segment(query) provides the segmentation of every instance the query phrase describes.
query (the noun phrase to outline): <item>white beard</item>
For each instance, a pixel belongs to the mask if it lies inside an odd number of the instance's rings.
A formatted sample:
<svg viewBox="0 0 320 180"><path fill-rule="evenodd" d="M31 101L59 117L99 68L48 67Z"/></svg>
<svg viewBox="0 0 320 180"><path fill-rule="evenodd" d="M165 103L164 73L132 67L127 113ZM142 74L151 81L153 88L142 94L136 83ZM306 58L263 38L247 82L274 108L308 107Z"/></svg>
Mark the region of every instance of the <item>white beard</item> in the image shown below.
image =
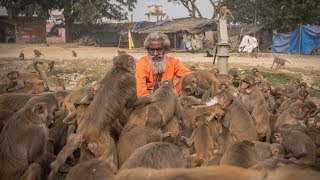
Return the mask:
<svg viewBox="0 0 320 180"><path fill-rule="evenodd" d="M164 72L164 71L166 68L167 63L167 59L165 55L161 61L153 61L151 56L149 56L150 63L153 74L158 74Z"/></svg>

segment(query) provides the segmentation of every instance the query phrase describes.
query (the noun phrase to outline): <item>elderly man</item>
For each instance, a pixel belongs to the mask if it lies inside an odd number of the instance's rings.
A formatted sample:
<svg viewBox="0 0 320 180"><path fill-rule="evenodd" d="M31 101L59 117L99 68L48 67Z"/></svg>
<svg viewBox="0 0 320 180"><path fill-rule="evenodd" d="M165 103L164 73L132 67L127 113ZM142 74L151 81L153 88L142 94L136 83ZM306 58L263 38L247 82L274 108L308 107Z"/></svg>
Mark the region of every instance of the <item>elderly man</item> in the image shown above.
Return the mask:
<svg viewBox="0 0 320 180"><path fill-rule="evenodd" d="M144 56L137 62L136 67L137 91L137 96L146 96L155 91L159 86L159 82L166 80L174 80L175 85L177 93L180 94L181 88L181 77L186 74L193 72L187 68L177 59L171 56L168 56L167 53L170 47L170 42L168 36L160 32L154 32L149 34L146 38L144 42L144 47L148 50L148 55Z"/></svg>

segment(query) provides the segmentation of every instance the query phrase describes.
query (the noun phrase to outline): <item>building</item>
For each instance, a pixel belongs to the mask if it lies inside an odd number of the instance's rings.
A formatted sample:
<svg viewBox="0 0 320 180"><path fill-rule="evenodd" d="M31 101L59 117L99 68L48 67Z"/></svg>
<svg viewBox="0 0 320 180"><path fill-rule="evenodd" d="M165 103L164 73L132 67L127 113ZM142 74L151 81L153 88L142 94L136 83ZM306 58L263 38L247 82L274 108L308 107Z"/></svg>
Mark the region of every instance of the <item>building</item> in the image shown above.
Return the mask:
<svg viewBox="0 0 320 180"><path fill-rule="evenodd" d="M46 20L42 18L36 17L14 17L12 18L8 16L0 16L0 42L5 43L46 43Z"/></svg>

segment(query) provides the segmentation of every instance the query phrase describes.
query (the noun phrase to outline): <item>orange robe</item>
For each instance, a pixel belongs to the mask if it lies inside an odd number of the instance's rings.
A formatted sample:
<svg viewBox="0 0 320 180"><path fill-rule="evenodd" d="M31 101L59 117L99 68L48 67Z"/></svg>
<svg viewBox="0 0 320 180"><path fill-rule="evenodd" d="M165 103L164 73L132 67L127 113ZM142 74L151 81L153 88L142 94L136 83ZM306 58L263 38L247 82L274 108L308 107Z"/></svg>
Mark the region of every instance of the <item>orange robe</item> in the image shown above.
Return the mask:
<svg viewBox="0 0 320 180"><path fill-rule="evenodd" d="M143 56L136 64L136 69L137 91L137 95L140 96L146 96L150 95L148 91L148 90L152 90L155 84L156 80L156 74L153 74L149 60L149 56ZM177 93L180 94L181 90L181 77L186 74L193 72L187 68L177 59L171 56L167 56L167 63L165 71L163 72L161 81L168 80L173 80L174 76L178 78L178 80L174 82Z"/></svg>

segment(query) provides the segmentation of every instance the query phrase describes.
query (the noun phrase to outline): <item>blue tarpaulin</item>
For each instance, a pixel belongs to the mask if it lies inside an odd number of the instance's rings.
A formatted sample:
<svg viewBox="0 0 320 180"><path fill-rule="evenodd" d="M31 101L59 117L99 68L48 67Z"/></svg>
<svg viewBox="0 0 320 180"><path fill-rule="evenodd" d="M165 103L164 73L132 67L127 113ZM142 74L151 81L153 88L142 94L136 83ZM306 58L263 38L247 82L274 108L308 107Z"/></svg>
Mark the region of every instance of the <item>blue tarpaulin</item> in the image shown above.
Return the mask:
<svg viewBox="0 0 320 180"><path fill-rule="evenodd" d="M299 47L300 49L300 53L302 54L309 55L313 49L317 49L317 54L320 55L320 26L309 26L303 25L300 30L300 28L299 28L292 32L286 33L279 33L274 35L274 38L272 48L272 52L275 53L285 53L298 54L299 52ZM300 37L301 34L301 39Z"/></svg>

